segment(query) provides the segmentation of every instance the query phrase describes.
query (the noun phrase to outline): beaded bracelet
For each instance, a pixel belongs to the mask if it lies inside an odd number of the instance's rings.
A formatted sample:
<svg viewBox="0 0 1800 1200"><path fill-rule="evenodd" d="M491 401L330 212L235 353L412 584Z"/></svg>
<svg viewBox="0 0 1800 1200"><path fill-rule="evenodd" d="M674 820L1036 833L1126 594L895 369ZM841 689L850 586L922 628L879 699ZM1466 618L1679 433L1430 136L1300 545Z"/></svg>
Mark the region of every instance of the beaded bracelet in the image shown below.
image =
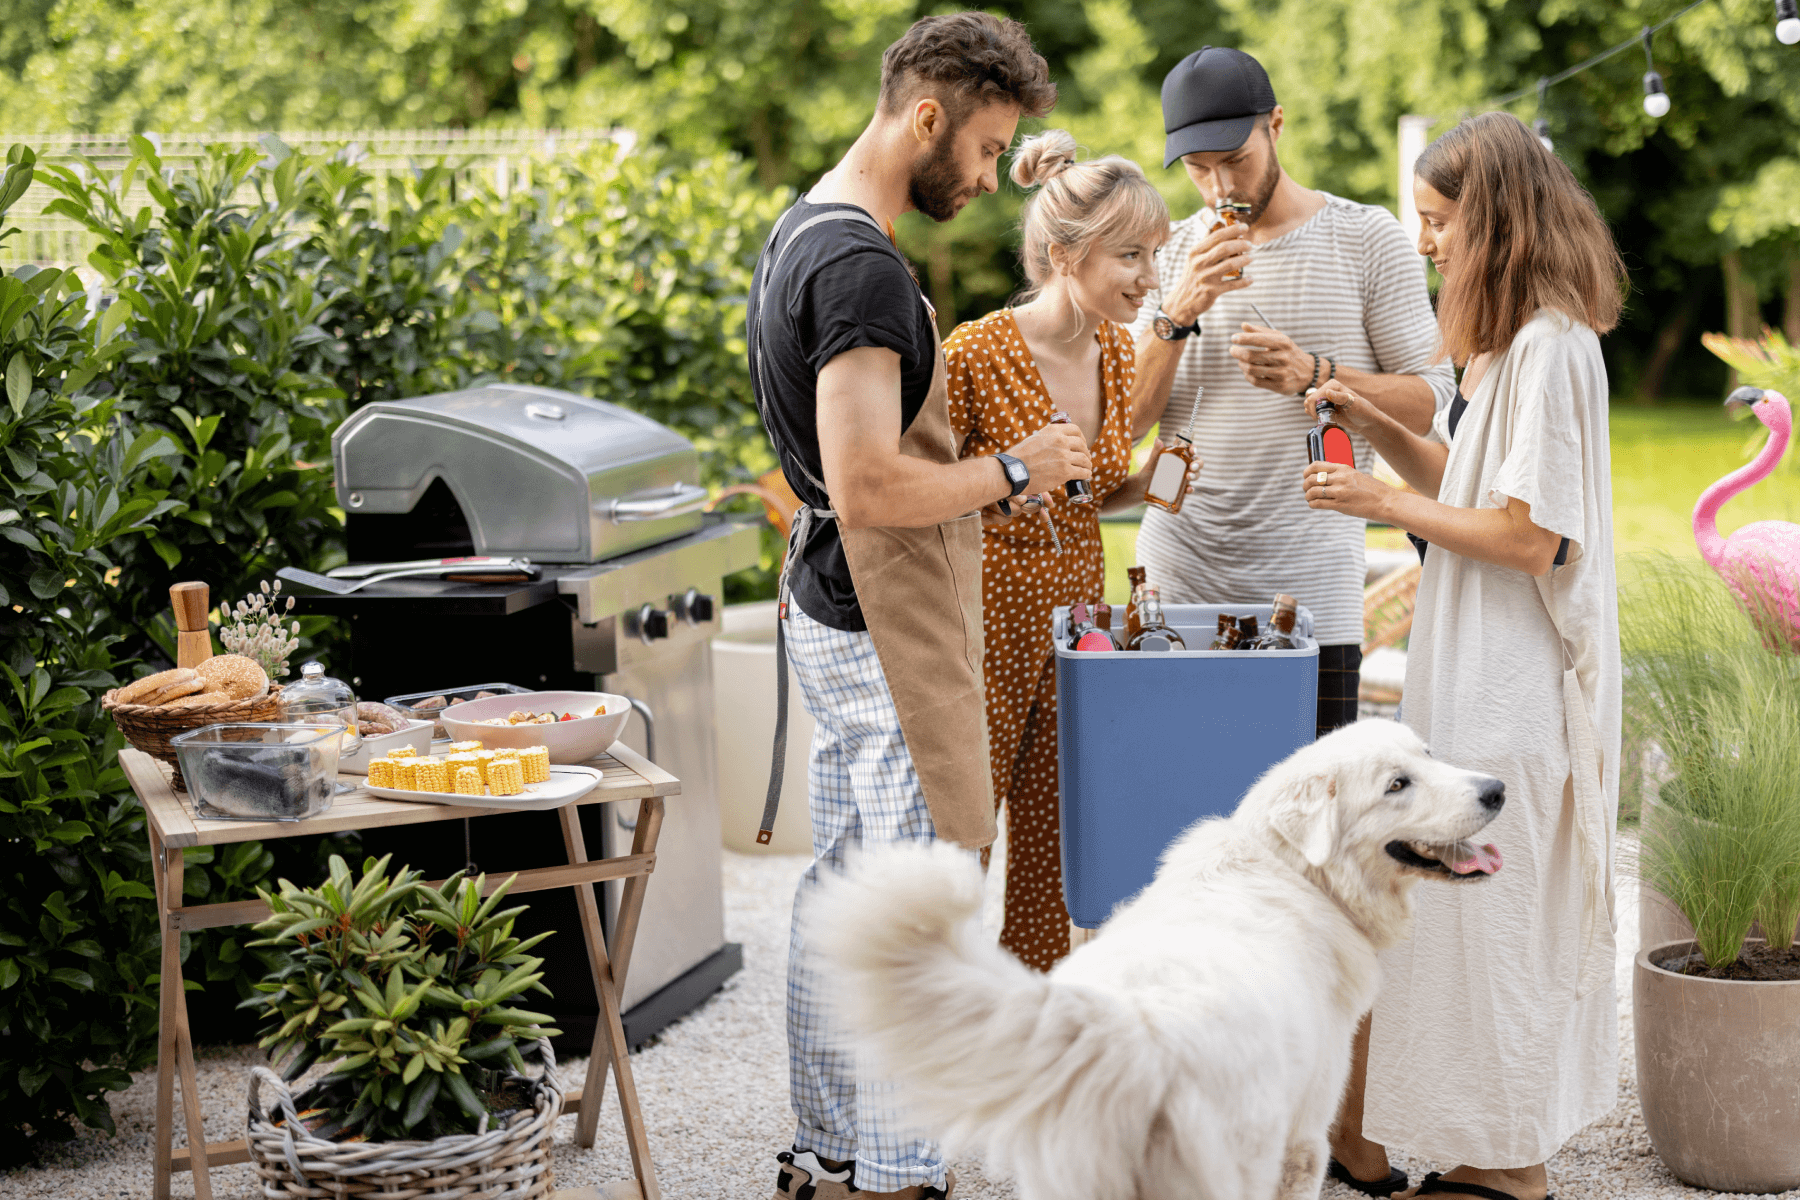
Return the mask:
<svg viewBox="0 0 1800 1200"><path fill-rule="evenodd" d="M1313 360L1313 368L1311 381L1306 388L1295 394L1303 398L1311 390L1316 387L1319 381L1319 370L1320 356L1315 353L1309 352Z"/></svg>

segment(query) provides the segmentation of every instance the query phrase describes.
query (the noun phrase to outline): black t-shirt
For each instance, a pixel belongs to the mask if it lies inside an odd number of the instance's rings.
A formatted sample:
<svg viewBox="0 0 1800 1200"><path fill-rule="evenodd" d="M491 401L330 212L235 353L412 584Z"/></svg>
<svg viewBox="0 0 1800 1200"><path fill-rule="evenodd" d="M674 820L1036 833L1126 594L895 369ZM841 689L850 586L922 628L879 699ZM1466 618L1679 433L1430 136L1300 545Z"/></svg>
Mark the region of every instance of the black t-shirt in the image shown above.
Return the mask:
<svg viewBox="0 0 1800 1200"><path fill-rule="evenodd" d="M901 429L909 427L930 390L937 355L932 318L904 258L863 209L847 204L813 204L802 197L790 211L756 267L748 309L748 339L753 387L788 483L804 504L821 509L832 507L824 491L805 476L824 480L817 435L817 377L831 359L854 348L876 346L894 351L901 359ZM815 521L807 543L799 551L792 578L793 595L810 617L833 628L857 633L866 629L835 520ZM855 214L851 219L823 221L794 236L809 219L834 210ZM767 317L761 310L767 276Z"/></svg>

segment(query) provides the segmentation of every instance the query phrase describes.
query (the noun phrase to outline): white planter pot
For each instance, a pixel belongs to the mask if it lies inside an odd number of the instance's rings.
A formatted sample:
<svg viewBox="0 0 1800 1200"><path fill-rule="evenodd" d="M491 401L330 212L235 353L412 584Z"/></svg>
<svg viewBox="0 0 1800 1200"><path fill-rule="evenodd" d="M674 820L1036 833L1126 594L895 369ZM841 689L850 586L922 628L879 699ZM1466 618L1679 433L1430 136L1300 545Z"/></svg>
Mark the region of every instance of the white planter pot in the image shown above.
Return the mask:
<svg viewBox="0 0 1800 1200"><path fill-rule="evenodd" d="M811 832L807 791L808 755L815 723L805 709L790 665L786 772L773 839L766 847L755 842L769 780L777 698L775 662L776 602L771 601L724 607L721 617L721 631L712 641L715 718L719 770L718 793L724 847L743 853L811 854Z"/></svg>

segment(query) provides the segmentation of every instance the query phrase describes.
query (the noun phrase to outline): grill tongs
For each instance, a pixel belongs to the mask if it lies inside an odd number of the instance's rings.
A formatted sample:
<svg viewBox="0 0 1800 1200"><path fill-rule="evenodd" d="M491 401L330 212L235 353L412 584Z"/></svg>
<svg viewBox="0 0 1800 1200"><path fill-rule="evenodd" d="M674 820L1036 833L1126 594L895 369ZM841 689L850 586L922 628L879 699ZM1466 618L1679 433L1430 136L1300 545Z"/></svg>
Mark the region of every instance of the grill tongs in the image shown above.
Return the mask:
<svg viewBox="0 0 1800 1200"><path fill-rule="evenodd" d="M399 578L434 576L453 582L476 583L519 582L534 580L541 576L541 569L525 558L480 556L465 556L448 558L414 560L401 562L344 566L333 569L324 575L289 567L277 572L282 578L333 594L347 595L371 584Z"/></svg>

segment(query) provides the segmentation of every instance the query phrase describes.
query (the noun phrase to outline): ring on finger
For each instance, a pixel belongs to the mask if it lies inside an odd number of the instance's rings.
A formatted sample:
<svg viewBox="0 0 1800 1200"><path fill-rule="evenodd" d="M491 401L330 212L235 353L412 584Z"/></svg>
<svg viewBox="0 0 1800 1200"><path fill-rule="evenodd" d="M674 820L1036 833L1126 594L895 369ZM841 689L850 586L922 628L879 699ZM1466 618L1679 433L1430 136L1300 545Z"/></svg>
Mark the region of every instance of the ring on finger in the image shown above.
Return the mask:
<svg viewBox="0 0 1800 1200"><path fill-rule="evenodd" d="M1316 476L1316 483L1323 487L1328 481L1328 474L1324 471L1319 471Z"/></svg>

